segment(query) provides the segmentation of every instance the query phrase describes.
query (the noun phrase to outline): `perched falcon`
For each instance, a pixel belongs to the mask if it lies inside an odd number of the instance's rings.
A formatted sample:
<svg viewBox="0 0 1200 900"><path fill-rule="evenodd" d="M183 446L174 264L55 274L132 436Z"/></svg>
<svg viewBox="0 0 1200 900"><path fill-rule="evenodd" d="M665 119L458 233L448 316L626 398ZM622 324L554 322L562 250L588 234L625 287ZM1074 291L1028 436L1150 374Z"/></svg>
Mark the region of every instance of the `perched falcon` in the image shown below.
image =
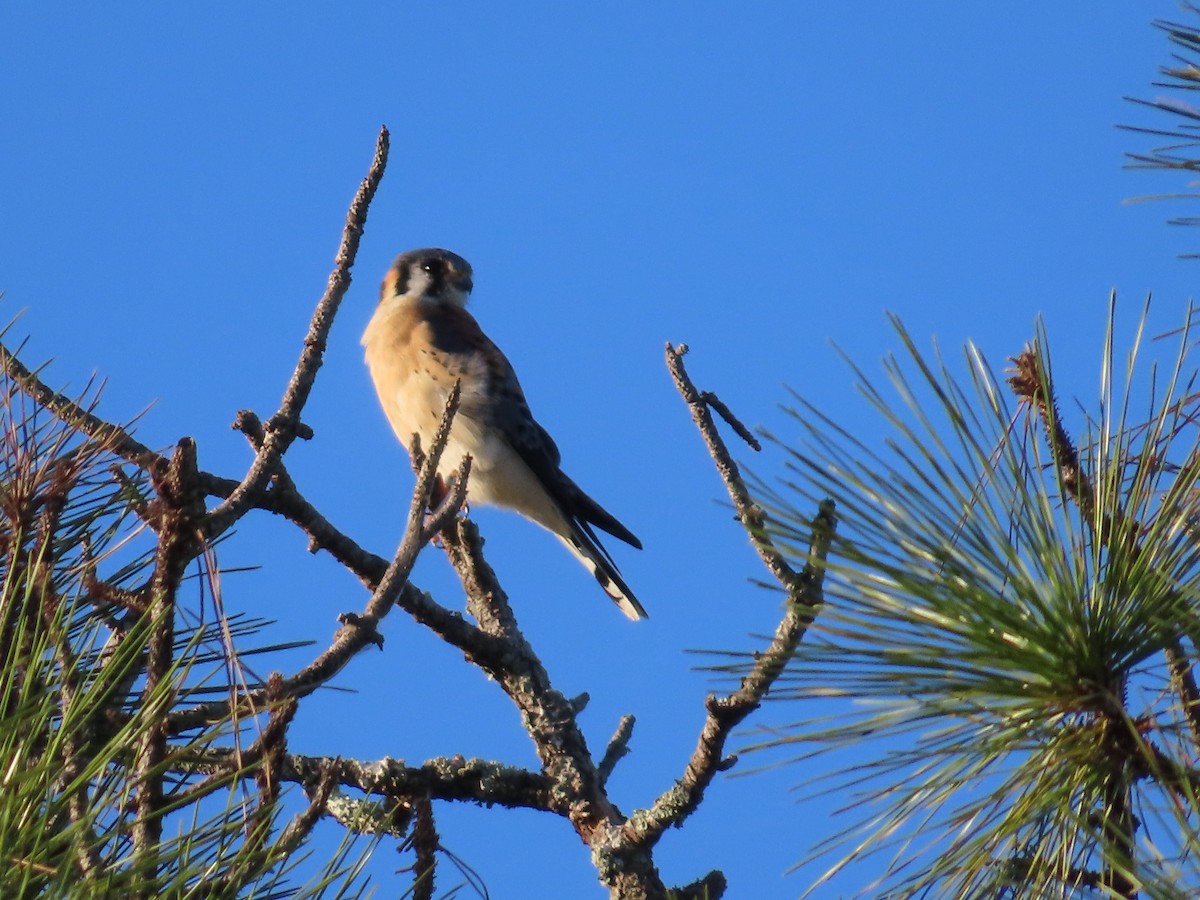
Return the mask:
<svg viewBox="0 0 1200 900"><path fill-rule="evenodd" d="M444 249L419 249L399 255L383 281L379 304L362 337L366 362L386 416L400 441L410 450L414 433L428 449L455 380L461 380L460 406L438 471L443 477L453 472L466 453L473 459L468 485L468 501L511 508L552 532L588 569L626 615L634 620L648 616L595 536L594 526L639 549L642 543L560 470L560 453L550 435L534 420L512 366L465 308L472 286L472 268L464 258Z"/></svg>

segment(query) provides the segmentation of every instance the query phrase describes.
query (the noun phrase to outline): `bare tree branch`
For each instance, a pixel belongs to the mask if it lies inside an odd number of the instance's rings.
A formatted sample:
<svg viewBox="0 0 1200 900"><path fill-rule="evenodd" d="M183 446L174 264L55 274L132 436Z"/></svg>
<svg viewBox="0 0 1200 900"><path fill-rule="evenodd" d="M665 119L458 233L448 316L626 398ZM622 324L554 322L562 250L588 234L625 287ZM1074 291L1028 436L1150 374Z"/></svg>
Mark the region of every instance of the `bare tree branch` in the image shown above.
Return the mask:
<svg viewBox="0 0 1200 900"><path fill-rule="evenodd" d="M279 410L266 424L264 437L255 459L243 480L209 516L205 524L205 531L210 538L223 532L251 506L255 497L263 492L280 459L300 432L300 417L322 362L329 332L339 306L351 282L351 273L370 204L386 168L390 135L385 127L379 133L374 160L351 205L337 256L326 290L313 315L300 358L285 391Z"/></svg>
<svg viewBox="0 0 1200 900"><path fill-rule="evenodd" d="M709 408L713 405L744 439L748 436L748 431L711 392L699 392L684 367L683 357L689 351L685 343L674 348L669 342L666 346L667 365L679 392L686 403L732 500L739 520L751 538L753 544L761 559L773 576L789 592L799 577L765 534L765 515L753 500L728 449L717 430ZM748 442L757 451L756 441L750 436Z"/></svg>
<svg viewBox="0 0 1200 900"><path fill-rule="evenodd" d="M1200 691L1198 687L1193 664L1183 647L1182 642L1176 639L1167 646L1164 651L1174 684L1180 695L1184 712L1194 744L1200 744Z"/></svg>
<svg viewBox="0 0 1200 900"><path fill-rule="evenodd" d="M628 746L633 734L635 722L635 717L631 715L624 715L620 720L617 728L609 742L603 757L597 766L597 773L602 787L606 784L620 759L630 752Z"/></svg>
<svg viewBox="0 0 1200 900"><path fill-rule="evenodd" d="M764 514L754 503L709 412L712 394L699 392L685 370L682 358L687 348L667 345L667 363L681 396L688 405L742 522L763 562L787 592L786 611L768 648L762 652L736 692L722 698L711 694L706 700L707 715L696 747L681 778L647 810L635 812L625 835L630 844L651 847L671 825L678 827L701 803L704 793L716 774L732 766L736 759L723 757L725 743L734 728L758 707L792 655L824 599L822 589L825 565L836 523L833 502L825 500L812 524L813 532L808 558L802 573L796 573L766 535Z"/></svg>
<svg viewBox="0 0 1200 900"><path fill-rule="evenodd" d="M289 823L280 835L276 843L280 855L285 857L298 848L310 833L326 810L331 795L335 787L336 777L331 764L320 767L315 785L309 788L310 802L307 808Z"/></svg>
<svg viewBox="0 0 1200 900"><path fill-rule="evenodd" d="M552 687L548 673L518 629L505 593L484 557L477 528L468 519L460 519L442 535L445 549L467 593L469 608L490 620L502 635L487 655L472 654L473 648L465 648L469 659L491 675L520 710L525 728L533 741L545 775L551 779L551 796L554 810L569 819L578 834L593 850L602 882L614 890L614 896L627 896L617 891L616 880L633 880L633 896L665 896L665 890L649 856L634 848L618 861L608 852L618 841L626 820L604 791L603 781L589 751L572 702Z"/></svg>
<svg viewBox="0 0 1200 900"><path fill-rule="evenodd" d="M742 680L739 689L723 698L711 694L705 701L707 715L698 742L681 779L657 799L646 814L634 814L631 838L634 842L654 844L668 827L680 825L701 803L705 791L717 773L732 767L737 758L723 756L725 744L734 729L759 706L799 644L823 599L822 585L826 560L836 523L833 501L825 501L813 525L813 535L808 562L794 587L789 590L786 612L768 648L759 655L752 669Z"/></svg>
<svg viewBox="0 0 1200 900"><path fill-rule="evenodd" d="M417 766L408 766L401 760L387 758L373 761L285 754L279 761L275 774L281 781L306 786L315 785L327 771L334 784L358 790L366 794L405 800L427 795L435 800L495 804L505 807L553 811L550 780L544 775L482 759L457 756L432 758ZM177 765L179 771L219 776L242 771L236 750L229 748L210 748Z"/></svg>
<svg viewBox="0 0 1200 900"><path fill-rule="evenodd" d="M39 406L48 410L68 425L100 443L117 455L142 468L148 468L151 462L162 457L139 442L125 429L102 420L70 398L49 388L35 374L22 364L12 351L0 343L0 370Z"/></svg>
<svg viewBox="0 0 1200 900"><path fill-rule="evenodd" d="M200 526L204 513L203 495L196 486L196 448L190 438L180 440L169 462L161 460L150 470L157 494L153 519L158 538L147 594L149 599L146 614L152 624L145 661L145 703L138 713L151 719L136 752L134 768L137 813L133 826L134 854L139 858L142 877L151 885L157 873L156 857L159 853L162 836L163 780L168 734L164 705L170 695L170 674L174 664L175 618L177 592L187 566L201 550Z"/></svg>
<svg viewBox="0 0 1200 900"><path fill-rule="evenodd" d="M416 876L412 890L414 900L433 900L436 876L436 853L439 843L439 838L434 821L432 803L428 797L421 797L414 801L415 815L410 841L416 855L413 870Z"/></svg>
<svg viewBox="0 0 1200 900"><path fill-rule="evenodd" d="M397 602L416 619L447 639L465 648L485 642L488 638L461 618L438 605L424 593L410 587L407 579L421 549L452 520L464 502L469 474L470 460L464 460L455 479L454 487L442 499L429 522L424 519L453 417L457 410L459 395L456 388L448 399L434 443L422 465L410 504L405 531L392 562L379 575L372 594L362 613L344 613L340 618L342 623L329 646L309 665L282 681L279 696L306 697L334 677L355 655L371 645L380 646L382 641L376 627ZM261 690L242 694L237 703L222 701L199 705L173 714L170 725L172 733L180 733L210 722L219 722L236 713L251 714L266 701L266 692Z"/></svg>
<svg viewBox="0 0 1200 900"><path fill-rule="evenodd" d="M181 439L169 460L45 385L0 345L0 368L37 403L150 476L157 496L135 510L159 535L149 581L138 592L107 584L86 559L84 577L97 608L155 622L144 664L146 698L162 697L132 714L155 720L131 756L136 785L133 843L149 897L164 814L163 778L172 774L184 786L170 798L171 804L194 805L218 787L254 779L258 786L239 859L214 883L238 891L260 872L252 860L295 850L323 815L337 815L350 828L401 834L415 814L425 834L418 865L430 868L437 842L431 801L473 802L539 810L565 817L591 850L600 880L619 898L667 898L651 852L666 828L680 825L698 807L715 774L733 764L722 755L730 732L759 706L800 641L822 601L823 568L835 525L832 503L823 504L813 524L812 546L804 570L796 573L768 535L765 513L754 502L715 425L714 412L754 449L760 449L753 435L713 393L697 391L681 361L686 348L667 347L668 366L762 562L787 592L786 611L773 639L733 694L707 697L705 723L680 780L647 808L627 818L607 794L606 782L632 740L634 718L624 716L597 764L577 719L587 695L571 700L554 688L548 673L521 631L506 594L482 553L482 541L474 524L458 516L466 496L472 460L463 458L443 493L438 473L460 398L455 386L427 455L414 454L417 477L401 539L390 562L369 552L327 521L300 492L282 460L295 439L311 436L300 418L322 361L331 324L346 292L369 206L386 166L389 136L383 128L369 172L350 206L334 269L312 316L304 346L276 413L265 422L243 410L234 424L254 447L254 460L240 481L200 471L191 439ZM344 613L332 641L311 663L288 677L275 673L261 690L235 685L230 698L181 709L169 692L174 663L176 595L188 563L253 508L285 517L308 535L311 550L325 549L372 590L361 613ZM371 763L288 754L285 740L299 700L326 684L366 647L383 644L378 625L396 605L496 680L517 708L540 761L540 772L458 757L432 759L415 768L389 758ZM407 580L420 551L438 536L465 592L467 617L438 603ZM262 716L271 714L248 749L167 741L209 724L234 722L237 734L242 716ZM310 802L271 845L268 840L283 784L303 785ZM724 877L715 871L671 896L715 899L725 891ZM130 714L109 711L111 729L129 721ZM339 786L366 795L358 800L338 793ZM214 509L206 511L206 497L220 498Z"/></svg>

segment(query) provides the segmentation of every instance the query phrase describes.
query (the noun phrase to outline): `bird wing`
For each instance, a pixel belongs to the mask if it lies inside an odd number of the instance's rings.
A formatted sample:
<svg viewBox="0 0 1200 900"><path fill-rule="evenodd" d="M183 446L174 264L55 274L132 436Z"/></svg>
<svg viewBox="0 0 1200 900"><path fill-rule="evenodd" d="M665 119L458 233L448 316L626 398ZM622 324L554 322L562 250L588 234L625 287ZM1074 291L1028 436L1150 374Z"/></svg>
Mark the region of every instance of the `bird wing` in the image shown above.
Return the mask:
<svg viewBox="0 0 1200 900"><path fill-rule="evenodd" d="M471 359L464 369L472 377L472 384L465 384L458 414L500 434L534 474L569 521L590 524L639 549L643 546L632 533L561 471L561 452L548 432L534 419L513 367L498 346L488 338L471 314L460 307L441 306L432 320L434 345L449 356ZM611 563L611 559L591 534L591 541Z"/></svg>

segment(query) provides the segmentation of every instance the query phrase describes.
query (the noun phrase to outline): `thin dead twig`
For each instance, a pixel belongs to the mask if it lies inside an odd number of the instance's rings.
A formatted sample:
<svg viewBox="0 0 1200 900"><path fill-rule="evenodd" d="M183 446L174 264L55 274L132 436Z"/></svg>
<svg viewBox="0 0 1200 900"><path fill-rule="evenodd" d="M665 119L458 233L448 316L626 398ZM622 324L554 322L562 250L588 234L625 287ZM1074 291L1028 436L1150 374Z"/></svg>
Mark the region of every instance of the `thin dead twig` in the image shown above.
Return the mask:
<svg viewBox="0 0 1200 900"><path fill-rule="evenodd" d="M709 412L712 394L698 391L686 371L682 359L688 348L667 345L667 365L689 409L747 532L763 562L787 592L786 611L768 648L759 654L752 669L743 678L738 689L726 696L709 695L705 703L707 714L696 746L681 778L648 809L633 814L624 837L633 846L652 847L669 826L679 826L701 804L706 789L717 773L734 765L735 758L724 756L724 747L733 729L757 708L793 654L823 600L823 580L826 562L836 524L833 501L825 500L812 524L812 539L804 571L796 573L766 535L764 514L752 499ZM727 410L721 415L729 422L731 417Z"/></svg>
<svg viewBox="0 0 1200 900"><path fill-rule="evenodd" d="M745 427L711 392L702 392L698 390L685 369L682 359L689 349L684 343L675 348L669 342L666 346L667 365L677 388L687 405L734 505L738 519L749 535L755 549L774 578L789 592L799 577L765 534L765 514L754 502L724 441L720 436L712 417L710 407L717 409L720 415L757 451L760 447Z"/></svg>
<svg viewBox="0 0 1200 900"><path fill-rule="evenodd" d="M389 134L386 127L380 129L374 158L368 173L350 206L340 245L325 293L315 309L299 360L285 391L278 412L265 424L265 434L254 460L245 477L223 502L209 514L205 523L206 534L211 538L223 532L252 506L255 498L264 491L282 456L300 433L300 417L322 362L329 332L340 304L351 282L351 272L365 224L369 207L386 167L389 147Z"/></svg>
<svg viewBox="0 0 1200 900"><path fill-rule="evenodd" d="M0 370L39 406L47 409L66 424L95 440L118 456L142 468L148 468L153 461L163 457L139 442L125 429L105 421L67 396L48 387L37 375L22 364L15 354L0 343Z"/></svg>
<svg viewBox="0 0 1200 900"><path fill-rule="evenodd" d="M633 715L624 715L620 720L617 728L609 742L603 757L597 766L597 774L600 784L604 787L620 759L629 753L629 743L632 737L636 720Z"/></svg>
<svg viewBox="0 0 1200 900"><path fill-rule="evenodd" d="M457 647L477 656L496 657L500 650L490 645L493 639L408 584L408 577L420 551L455 518L465 499L471 462L464 460L448 491L428 521L424 518L436 480L436 474L458 403L457 388L449 397L437 435L423 464L411 499L405 531L391 563L380 574L372 594L361 613L345 613L339 618L342 624L328 647L310 664L282 682L281 695L299 698L312 693L339 673L355 655L371 645L382 645L377 625L397 603L414 618ZM262 690L244 693L236 705L227 700L200 705L173 715L171 722L172 732L177 733L211 722L222 721L235 712L251 713L266 700Z"/></svg>
<svg viewBox="0 0 1200 900"><path fill-rule="evenodd" d="M178 589L188 564L200 552L199 525L204 513L203 498L195 483L196 453L195 443L186 437L179 442L170 460L154 467L151 472L157 494L155 524L158 537L153 566L148 584L148 606L146 614L152 623L145 656L145 703L139 713L150 719L136 752L133 775L137 785L136 804L137 813L132 830L134 854L141 861L151 883L157 868L155 858L161 853L164 763L169 735L166 710L158 707L168 695L170 674L174 664L175 610Z"/></svg>
<svg viewBox="0 0 1200 900"><path fill-rule="evenodd" d="M432 804L428 796L414 799L415 816L410 841L416 855L413 870L416 877L412 889L413 900L433 900L436 877L436 853L439 847L439 837L434 820Z"/></svg>

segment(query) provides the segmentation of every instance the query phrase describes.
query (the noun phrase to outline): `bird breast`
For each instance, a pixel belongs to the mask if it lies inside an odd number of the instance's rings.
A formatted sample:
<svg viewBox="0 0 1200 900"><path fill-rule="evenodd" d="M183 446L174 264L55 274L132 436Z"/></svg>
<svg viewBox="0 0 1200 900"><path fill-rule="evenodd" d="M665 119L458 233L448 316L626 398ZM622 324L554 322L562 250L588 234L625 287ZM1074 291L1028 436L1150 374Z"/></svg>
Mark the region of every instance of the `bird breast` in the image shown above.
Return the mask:
<svg viewBox="0 0 1200 900"><path fill-rule="evenodd" d="M461 382L460 413L456 418L438 470L444 475L456 470L464 455L471 455L476 469L491 469L509 450L497 436L462 411L481 407L481 396L489 390L485 361L470 354L450 353L437 348L432 325L414 304L380 304L363 335L366 362L383 410L396 436L411 454L414 434L418 437L423 450L429 449L455 381ZM482 497L474 497L479 502L490 502Z"/></svg>

